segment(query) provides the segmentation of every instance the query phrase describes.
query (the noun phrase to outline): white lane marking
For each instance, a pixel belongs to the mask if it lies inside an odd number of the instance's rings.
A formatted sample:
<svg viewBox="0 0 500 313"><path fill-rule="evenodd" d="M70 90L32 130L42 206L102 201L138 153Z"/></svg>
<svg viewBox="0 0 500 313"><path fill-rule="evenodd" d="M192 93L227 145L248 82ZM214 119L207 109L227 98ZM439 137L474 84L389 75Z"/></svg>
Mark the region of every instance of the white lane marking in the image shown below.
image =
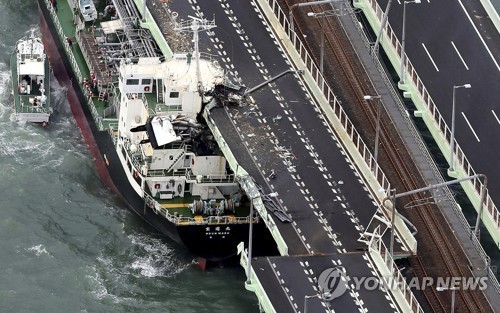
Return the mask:
<svg viewBox="0 0 500 313"><path fill-rule="evenodd" d="M499 124L500 124L500 119L499 118L494 111L495 110L491 110L492 113Z"/></svg>
<svg viewBox="0 0 500 313"><path fill-rule="evenodd" d="M480 141L480 140L477 135L473 128L472 127L469 121L465 115L464 112L461 112L463 116L470 128L472 132L476 138L479 143Z"/></svg>
<svg viewBox="0 0 500 313"><path fill-rule="evenodd" d="M491 58L499 71L500 71L500 67L496 60L489 49L472 20L461 1L462 0L459 0L459 2L462 8L469 20L480 39L483 44L485 48L488 52Z"/></svg>
<svg viewBox="0 0 500 313"><path fill-rule="evenodd" d="M453 41L451 41L451 43L453 46L456 52L460 58L464 65L467 70L469 70L469 68L463 58L455 45Z"/></svg>
<svg viewBox="0 0 500 313"><path fill-rule="evenodd" d="M439 71L439 70L430 54L427 49L424 43L422 43L422 45L427 54L435 68L438 73Z"/></svg>

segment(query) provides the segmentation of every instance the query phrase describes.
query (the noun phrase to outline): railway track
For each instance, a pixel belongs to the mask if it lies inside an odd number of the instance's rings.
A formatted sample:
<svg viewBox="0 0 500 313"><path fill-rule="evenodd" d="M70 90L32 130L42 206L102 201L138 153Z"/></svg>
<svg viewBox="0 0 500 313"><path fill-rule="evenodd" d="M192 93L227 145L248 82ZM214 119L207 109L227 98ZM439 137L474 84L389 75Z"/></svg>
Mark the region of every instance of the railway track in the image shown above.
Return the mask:
<svg viewBox="0 0 500 313"><path fill-rule="evenodd" d="M324 59L329 61L324 64L325 80L336 90L342 90L336 94L345 103L344 108L366 142L373 142L376 116L376 106L371 102L369 107L362 96L367 95L375 95L376 92L359 62L356 54L344 32L337 17L311 18L306 12L313 12L317 13L329 10L327 6L314 5L300 11L294 11L295 23L295 30L312 55L318 56L320 37L324 27L325 33ZM419 232L418 236L420 249L428 252L434 260L423 259L419 256L413 257L409 260L415 276L420 278L441 276L454 277L472 277L471 270L460 265L469 263L459 244L454 237L446 236L446 232L450 232L449 228L443 230L443 224L436 215L441 213L432 205L428 204L405 212L410 221L418 228ZM382 108L381 122L379 163L390 179L392 185L396 187L399 192L417 189L425 185L423 180L418 173L418 169L410 162L411 158L396 130L392 126L390 118ZM489 312L491 309L483 295L476 291L464 290L459 289L456 304L458 312ZM422 293L434 312L449 312L449 297L447 293L439 292L433 287L424 289ZM291 5L300 2L295 0L279 0L280 4L287 13ZM413 195L401 200L413 201L419 199L418 195ZM325 24L322 28L321 19ZM320 60L315 60L318 65ZM365 124L369 121L369 127Z"/></svg>

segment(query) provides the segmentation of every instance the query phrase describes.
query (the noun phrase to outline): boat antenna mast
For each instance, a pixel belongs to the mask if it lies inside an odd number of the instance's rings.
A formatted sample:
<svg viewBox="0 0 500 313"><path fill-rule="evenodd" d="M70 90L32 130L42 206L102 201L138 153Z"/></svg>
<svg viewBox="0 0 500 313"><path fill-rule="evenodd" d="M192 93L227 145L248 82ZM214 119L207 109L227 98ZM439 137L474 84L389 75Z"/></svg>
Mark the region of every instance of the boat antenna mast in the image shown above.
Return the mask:
<svg viewBox="0 0 500 313"><path fill-rule="evenodd" d="M199 43L199 31L207 31L211 29L216 27L215 23L215 19L213 20L202 19L192 16L188 16L191 20L180 22L175 28L176 31L186 31L193 32L194 53L193 57L195 58L196 66L196 74L198 85L197 85L200 96L203 96L203 92L204 90L202 81L201 76L199 58L200 60Z"/></svg>
<svg viewBox="0 0 500 313"><path fill-rule="evenodd" d="M34 50L33 52L34 46L34 42L35 38L34 29L31 29L31 32L29 37L30 41L29 39L30 45L30 58L33 59Z"/></svg>

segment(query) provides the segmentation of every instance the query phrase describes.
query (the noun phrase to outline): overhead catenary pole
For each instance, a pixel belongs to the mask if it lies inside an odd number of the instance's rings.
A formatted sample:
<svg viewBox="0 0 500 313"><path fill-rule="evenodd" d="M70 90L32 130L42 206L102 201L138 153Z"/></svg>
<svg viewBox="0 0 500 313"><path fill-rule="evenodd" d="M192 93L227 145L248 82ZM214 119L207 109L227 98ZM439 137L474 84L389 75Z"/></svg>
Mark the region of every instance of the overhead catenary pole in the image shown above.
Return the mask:
<svg viewBox="0 0 500 313"><path fill-rule="evenodd" d="M477 179L484 178L480 207L479 208L478 220L476 222L476 230L479 228L480 216L483 210L485 195L487 188L487 176L484 174L474 174L476 175L469 176L462 178L449 181L442 183L431 185L422 188L416 189L401 193L396 194L394 188L382 201L382 205L387 208L385 204L386 201L391 201L392 205L391 235L390 248L390 256L394 258L394 249L395 215L396 215L395 200L398 198L410 195L421 192L438 188L458 183L465 181Z"/></svg>
<svg viewBox="0 0 500 313"><path fill-rule="evenodd" d="M381 96L379 95L375 96L365 95L364 98L366 100L375 100L377 101L376 112L376 130L374 148L374 158L377 163L378 161L378 150L380 133L380 129L381 109Z"/></svg>

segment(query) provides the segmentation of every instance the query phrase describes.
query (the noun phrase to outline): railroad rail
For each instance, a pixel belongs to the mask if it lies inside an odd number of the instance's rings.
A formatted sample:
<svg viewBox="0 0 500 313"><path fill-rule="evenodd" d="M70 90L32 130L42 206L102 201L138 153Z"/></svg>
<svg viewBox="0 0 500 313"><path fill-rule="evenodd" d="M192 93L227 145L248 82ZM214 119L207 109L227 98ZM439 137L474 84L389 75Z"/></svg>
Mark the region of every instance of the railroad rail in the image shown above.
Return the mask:
<svg viewBox="0 0 500 313"><path fill-rule="evenodd" d="M378 113L375 105L371 101L368 106L362 96L367 95L373 95L376 91L360 63L357 55L336 16L325 16L320 19L307 16L307 12L318 13L331 10L332 6L316 5L303 10L294 10L295 26L295 31L309 51L311 55L318 56L320 37L324 35L324 59L329 61L324 63L324 79L337 90L337 95L344 104L344 108L348 113L361 135L373 143L377 114L381 114L380 142L381 148L379 155L379 162L386 173L392 178L391 183L399 191L413 190L423 186L424 182L415 166L411 162L411 157L404 144L392 125L390 118L383 108ZM423 259L419 256L410 258L410 263L416 277L441 276L445 273L450 277L472 277L471 269L465 269L459 264L468 264L467 258L457 240L446 236L445 232L450 232L448 227L444 229L445 223L439 221L445 217L430 204L425 204L418 208L405 212L410 221L419 229L419 243L421 251L429 253L429 257ZM487 312L491 309L484 296L477 291L465 290L459 290L456 304L461 312ZM444 299L443 292L439 293L433 288L426 288L423 293L428 303L435 312L446 312L450 309L443 304L450 301ZM300 3L296 0L280 0L279 2L283 10L288 11L293 4ZM420 199L418 195L407 196L407 201L414 201ZM321 63L316 58L316 64ZM365 123L369 120L369 126ZM436 251L440 253L430 253Z"/></svg>

